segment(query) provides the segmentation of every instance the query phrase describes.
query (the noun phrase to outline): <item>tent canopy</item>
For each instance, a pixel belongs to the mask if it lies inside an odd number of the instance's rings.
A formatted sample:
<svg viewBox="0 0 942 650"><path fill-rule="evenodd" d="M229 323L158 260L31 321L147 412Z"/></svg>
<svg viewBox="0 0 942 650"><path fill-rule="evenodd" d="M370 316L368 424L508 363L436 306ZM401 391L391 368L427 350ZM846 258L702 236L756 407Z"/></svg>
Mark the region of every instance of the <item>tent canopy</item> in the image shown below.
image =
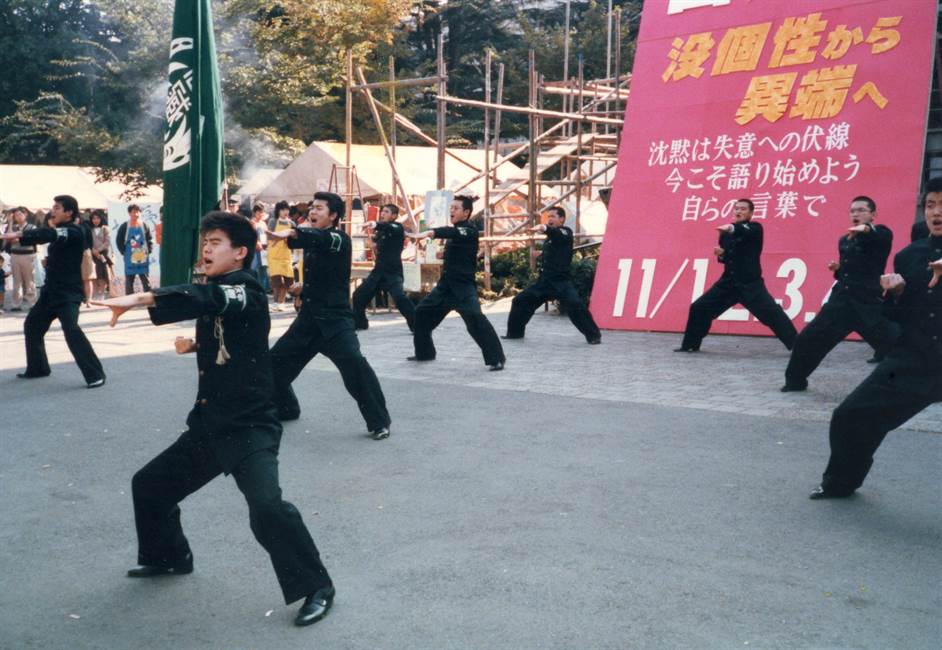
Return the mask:
<svg viewBox="0 0 942 650"><path fill-rule="evenodd" d="M310 200L315 191L329 191L331 172L335 166L339 167L341 189L345 180L342 168L346 158L346 143L324 142L313 142L300 156L258 194L257 199L269 203L285 200L292 202ZM437 148L422 146L396 146L396 164L406 195L424 197L426 192L437 188ZM385 194L393 194L392 173L382 145L355 145L351 149L351 164L355 167L360 193L365 199ZM446 188L455 189L478 172L450 156L445 156ZM454 149L448 150L482 171L487 151L476 149ZM484 182L480 180L468 186L467 192L483 197ZM354 195L358 193L355 184Z"/></svg>
<svg viewBox="0 0 942 650"><path fill-rule="evenodd" d="M62 194L72 195L76 198L81 209L108 208L111 201L119 202L125 200L122 196L128 187L117 181L97 182L94 169L74 166L39 165L0 165L0 207L7 209L11 207L24 206L32 211L51 208L54 196ZM141 202L162 202L162 189L158 186L143 187L143 193L133 200Z"/></svg>

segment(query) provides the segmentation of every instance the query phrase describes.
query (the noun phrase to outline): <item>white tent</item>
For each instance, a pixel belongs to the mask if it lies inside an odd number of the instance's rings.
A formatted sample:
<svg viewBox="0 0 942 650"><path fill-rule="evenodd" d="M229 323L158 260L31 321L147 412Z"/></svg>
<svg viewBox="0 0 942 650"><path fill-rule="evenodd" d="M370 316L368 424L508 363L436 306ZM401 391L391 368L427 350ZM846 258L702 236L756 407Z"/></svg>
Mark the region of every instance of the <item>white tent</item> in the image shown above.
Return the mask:
<svg viewBox="0 0 942 650"><path fill-rule="evenodd" d="M313 142L300 156L258 194L257 199L270 204L284 199L290 202L309 200L315 191L330 191L331 172L337 167L341 189L345 181L343 169L346 157L346 143L324 142ZM413 146L396 146L396 163L406 194L411 197L424 197L427 191L437 189L437 151L435 147ZM364 198L393 193L391 169L381 145L352 145L351 163L356 169L359 191ZM445 156L446 189L455 189L479 172L474 169L483 170L486 151L475 149L448 149L469 163L473 168L449 156ZM466 188L469 193L483 197L484 181L477 181ZM355 196L358 189L354 186Z"/></svg>
<svg viewBox="0 0 942 650"><path fill-rule="evenodd" d="M97 182L94 169L74 166L39 165L0 165L0 208L23 206L31 210L47 209L51 208L54 196L62 194L72 195L76 198L81 209L99 208L107 209L111 202L124 200L123 195L128 187L117 181ZM141 202L163 202L162 189L157 186L148 186L133 200Z"/></svg>

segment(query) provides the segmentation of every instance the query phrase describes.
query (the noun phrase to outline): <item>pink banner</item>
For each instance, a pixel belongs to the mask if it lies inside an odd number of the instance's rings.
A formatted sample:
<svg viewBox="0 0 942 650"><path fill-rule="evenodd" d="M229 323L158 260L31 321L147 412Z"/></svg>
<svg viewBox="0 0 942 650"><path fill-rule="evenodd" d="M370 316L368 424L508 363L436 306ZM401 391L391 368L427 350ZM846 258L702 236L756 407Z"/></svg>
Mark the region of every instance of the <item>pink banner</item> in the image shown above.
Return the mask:
<svg viewBox="0 0 942 650"><path fill-rule="evenodd" d="M767 287L800 330L826 299L834 278L825 265L837 256L837 240L849 228L848 206L855 195L869 195L877 204L877 220L894 230L894 253L909 242L909 231L917 208L936 25L936 2L821 0L811 3L782 0L646 0L644 7L616 179L590 310L601 328L682 332L690 305L723 271L712 254L720 225L731 223L734 199L750 197L766 233L762 264ZM770 334L741 307L734 307L714 322L713 333Z"/></svg>

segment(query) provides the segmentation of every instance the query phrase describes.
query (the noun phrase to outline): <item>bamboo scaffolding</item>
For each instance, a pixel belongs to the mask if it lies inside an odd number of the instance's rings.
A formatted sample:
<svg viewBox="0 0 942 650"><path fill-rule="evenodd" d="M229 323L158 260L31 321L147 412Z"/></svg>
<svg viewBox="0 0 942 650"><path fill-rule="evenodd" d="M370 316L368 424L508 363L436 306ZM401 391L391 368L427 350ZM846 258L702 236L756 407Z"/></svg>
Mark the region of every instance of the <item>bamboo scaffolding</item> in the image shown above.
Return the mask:
<svg viewBox="0 0 942 650"><path fill-rule="evenodd" d="M403 198L403 202L409 218L412 222L413 228L418 229L418 222L414 216L399 174L394 156L392 154L379 113L376 107L373 99L372 92L368 89L364 89L363 92L365 94L373 119L381 140L388 161L391 167L395 184L398 188ZM356 72L361 84L365 84L365 76L361 67L357 67Z"/></svg>

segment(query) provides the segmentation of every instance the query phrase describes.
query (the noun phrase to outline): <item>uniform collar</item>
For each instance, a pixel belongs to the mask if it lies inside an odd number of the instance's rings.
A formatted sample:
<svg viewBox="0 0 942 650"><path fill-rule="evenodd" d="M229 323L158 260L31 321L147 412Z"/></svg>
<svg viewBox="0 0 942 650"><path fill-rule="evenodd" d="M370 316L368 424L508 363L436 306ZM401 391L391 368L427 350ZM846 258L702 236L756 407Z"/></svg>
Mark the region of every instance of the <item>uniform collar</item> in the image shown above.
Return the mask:
<svg viewBox="0 0 942 650"><path fill-rule="evenodd" d="M210 278L209 282L220 284L250 284L257 285L261 288L255 275L243 269L239 269L214 278Z"/></svg>

